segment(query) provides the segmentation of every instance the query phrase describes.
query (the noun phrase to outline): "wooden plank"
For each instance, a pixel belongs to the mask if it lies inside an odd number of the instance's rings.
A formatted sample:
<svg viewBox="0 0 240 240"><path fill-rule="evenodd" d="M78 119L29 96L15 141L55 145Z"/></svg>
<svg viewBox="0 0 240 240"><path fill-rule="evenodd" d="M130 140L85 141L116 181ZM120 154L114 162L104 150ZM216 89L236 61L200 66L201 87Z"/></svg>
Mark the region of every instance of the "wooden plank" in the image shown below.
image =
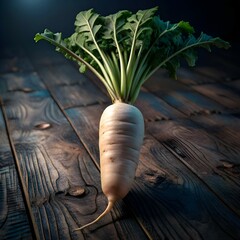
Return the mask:
<svg viewBox="0 0 240 240"><path fill-rule="evenodd" d="M228 109L233 110L238 110L240 107L240 92L238 89L232 88L230 87L232 86L228 86L225 84L206 84L204 85L192 86L193 89L206 96L212 99L218 103L222 105Z"/></svg>
<svg viewBox="0 0 240 240"><path fill-rule="evenodd" d="M214 193L231 209L240 216L239 200L240 198L240 182L238 177L233 175L229 172L224 172L219 167L228 159L237 159L240 154L240 148L235 147L233 152L231 145L226 143L223 146L223 143L214 137L207 131L203 128L189 120L185 119L180 119L176 121L159 122L158 124L153 124L149 123L148 127L148 131L174 154L190 169L201 179L205 182Z"/></svg>
<svg viewBox="0 0 240 240"><path fill-rule="evenodd" d="M63 108L69 108L75 106L81 106L110 102L109 98L102 93L97 87L97 86L90 81L85 75L79 73L77 69L70 64L61 65L53 66L52 65L39 68L38 73L41 77L44 82L51 90L51 94L54 95L55 99L60 103Z"/></svg>
<svg viewBox="0 0 240 240"><path fill-rule="evenodd" d="M217 67L215 67L207 65L208 66L199 66L195 68L195 71L199 73L208 77L214 78L217 82L220 81L218 82L230 81L235 79L239 77L239 75L238 73L234 73L236 74L227 71L219 66ZM208 63L211 61L207 62Z"/></svg>
<svg viewBox="0 0 240 240"><path fill-rule="evenodd" d="M75 128L77 133L79 137L83 143L98 167L100 168L99 159L98 138L98 134L97 134L99 127L99 123L100 117L105 108L109 105L106 104L102 104L104 105L94 105L85 107L75 108L66 109L65 112Z"/></svg>
<svg viewBox="0 0 240 240"><path fill-rule="evenodd" d="M139 108L141 112L144 112L144 117L145 121L157 121L174 119L179 118L183 118L186 116L185 115L161 99L155 96L151 93L146 90L143 87L136 102L134 105Z"/></svg>
<svg viewBox="0 0 240 240"><path fill-rule="evenodd" d="M177 71L177 80L189 86L190 85L197 85L201 84L212 83L216 82L216 79L205 75L204 74L200 74L197 72L193 70L196 68L191 68L189 69L182 67Z"/></svg>
<svg viewBox="0 0 240 240"><path fill-rule="evenodd" d="M149 91L157 96L186 115L189 116L201 114L207 114L219 112L224 112L225 108L219 104L197 92L194 91L189 87L185 85L178 81L172 79L167 76L166 72L158 71L155 75L148 80L144 85Z"/></svg>
<svg viewBox="0 0 240 240"><path fill-rule="evenodd" d="M111 101L104 95L99 93L99 90L90 82L84 82L86 83L67 86L56 86L52 89L51 93L54 94L55 98L60 102L63 108L70 108L74 106L84 106L96 104L100 104L105 103Z"/></svg>
<svg viewBox="0 0 240 240"><path fill-rule="evenodd" d="M8 139L6 131L6 127L3 118L2 111L0 111L0 239L33 239L31 228L27 214L26 208L24 202L19 183L19 180L15 166Z"/></svg>
<svg viewBox="0 0 240 240"><path fill-rule="evenodd" d="M2 167L0 169L0 227L0 239L33 239L31 229L27 215L21 192L15 167L14 164L10 166Z"/></svg>
<svg viewBox="0 0 240 240"><path fill-rule="evenodd" d="M141 163L137 175L138 185L136 189L138 194L135 198L131 200L131 206L135 209L140 212L138 216L142 213L141 220L149 226L145 219L146 217L151 220L152 228L158 230L158 226L164 229L164 237L160 236L156 239L224 239L239 238L240 234L238 227L240 222L238 217L226 208L224 204L216 198L208 188L175 158L160 144L150 136L146 135L145 141L141 153ZM135 206L138 201L139 207ZM214 229L213 231L209 232L209 229ZM143 194L139 191L143 189ZM145 202L150 202L147 206ZM231 217L236 219L232 221ZM142 198L138 198L139 194ZM228 227L225 226L227 222Z"/></svg>
<svg viewBox="0 0 240 240"><path fill-rule="evenodd" d="M45 87L44 85L39 78L39 77L36 72L26 72L22 73L10 73L4 74L0 76L0 93L10 92L17 91L30 92L38 90L42 90L46 88Z"/></svg>
<svg viewBox="0 0 240 240"><path fill-rule="evenodd" d="M65 86L74 85L81 84L79 85L86 83L88 80L85 76L84 74L80 74L78 70L69 62L65 64L63 64L55 65L51 64L44 66L40 66L39 68L36 64L36 69L38 73L41 78L49 87L58 86Z"/></svg>
<svg viewBox="0 0 240 240"><path fill-rule="evenodd" d="M223 157L220 161L222 163L216 168L222 169L228 171L233 171L235 175L235 178L238 178L240 171L239 172L240 160L239 154L240 146L240 122L239 118L233 116L228 114L222 114L220 115L202 116L190 118L195 122L205 129L210 135L217 139L217 143L220 144L218 148ZM229 164L226 163L229 162Z"/></svg>
<svg viewBox="0 0 240 240"><path fill-rule="evenodd" d="M106 206L106 198L103 197L100 186L99 172L70 125L62 113L52 99L47 91L39 91L28 93L20 91L9 93L12 95L3 95L6 100L6 112L9 122L11 136L16 150L17 159L21 169L22 178L27 189L26 196L31 204L31 209L36 229L40 239L85 239L91 229L95 229L92 239L123 239L127 235L131 239L147 239L146 235L133 218L127 214L124 219L120 204L116 205L115 211L107 216L92 228L87 229L84 231L73 232L74 229L94 219L103 211ZM78 193L83 189L83 194Z"/></svg>
<svg viewBox="0 0 240 240"><path fill-rule="evenodd" d="M127 207L133 211L141 223L148 231L152 239L237 239L240 235L239 229L240 219L234 212L225 206L208 188L205 184L162 145L153 138L147 132L144 140L144 144L141 153L140 163L137 170L135 185L128 196L124 200ZM76 129L80 138L97 163L99 161L98 152L95 147L98 145L98 124L100 116L104 108L103 104L91 106L67 109L66 112ZM161 122L152 122L145 125L149 124L154 126ZM161 129L154 129L161 134ZM160 121L163 123L167 123L171 121ZM209 229L214 229L214 231L209 231Z"/></svg>

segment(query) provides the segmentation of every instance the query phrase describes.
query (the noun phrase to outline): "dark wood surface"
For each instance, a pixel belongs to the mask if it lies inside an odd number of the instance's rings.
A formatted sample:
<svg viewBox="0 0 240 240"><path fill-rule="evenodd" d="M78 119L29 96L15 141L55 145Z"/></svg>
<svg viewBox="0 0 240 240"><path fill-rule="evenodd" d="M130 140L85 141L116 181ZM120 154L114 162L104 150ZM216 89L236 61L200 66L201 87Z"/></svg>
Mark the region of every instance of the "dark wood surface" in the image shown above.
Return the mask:
<svg viewBox="0 0 240 240"><path fill-rule="evenodd" d="M201 54L198 67L192 69L181 67L178 81L170 79L164 71L160 70L144 85L136 104L144 116L146 132L133 188L124 200L119 201L111 212L96 224L82 231L73 232L74 229L96 218L106 207L107 202L101 190L100 179L98 140L98 125L102 111L111 103L101 83L89 73L84 75L79 73L76 66L62 57L50 47L35 46L34 48L5 48L0 60L0 233L0 239L134 239L142 240L149 239L194 239L219 240L240 239L240 74L237 51L218 51L213 54Z"/></svg>

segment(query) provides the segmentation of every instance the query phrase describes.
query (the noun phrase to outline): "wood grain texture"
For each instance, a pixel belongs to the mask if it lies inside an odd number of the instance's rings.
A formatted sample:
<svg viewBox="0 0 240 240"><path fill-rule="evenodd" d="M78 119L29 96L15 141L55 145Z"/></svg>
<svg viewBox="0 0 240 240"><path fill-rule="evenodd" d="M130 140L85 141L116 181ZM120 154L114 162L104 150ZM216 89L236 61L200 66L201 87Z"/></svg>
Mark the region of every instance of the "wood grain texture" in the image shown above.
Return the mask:
<svg viewBox="0 0 240 240"><path fill-rule="evenodd" d="M68 63L69 64L59 64L57 65L51 64L38 67L37 68L38 73L41 77L43 82L46 82L49 87L56 86L73 86L79 84L83 84L87 82L88 80L84 74L80 74L79 72L72 64Z"/></svg>
<svg viewBox="0 0 240 240"><path fill-rule="evenodd" d="M238 229L240 218L223 204L205 185L201 180L197 177L164 147L148 134L146 135L141 153L140 163L137 172L135 185L124 201L128 209L131 209L148 232L152 239L237 239L240 235ZM95 105L86 107L67 109L66 112L73 124L76 128L79 136L93 158L98 162L98 152L92 147L98 145L98 131L97 124L104 106ZM146 124L157 125L159 122L152 122ZM228 228L225 229L226 223L228 223ZM209 233L209 229L215 230ZM209 204L210 201L214 204ZM167 123L169 121L162 121Z"/></svg>
<svg viewBox="0 0 240 240"><path fill-rule="evenodd" d="M163 237L158 233L158 239L234 239L238 239L240 233L237 226L239 225L239 218L225 207L209 190L204 183L200 181L188 169L169 153L169 151L150 136L146 135L145 141L141 153L141 160L137 175L138 194L143 187L143 196L140 192L140 197L131 201L133 208L137 210L137 215L154 231L160 230L164 233ZM137 200L139 205L145 207L136 207ZM147 201L152 204L147 205L143 203ZM147 216L148 221L144 220ZM229 223L226 229L226 223ZM149 222L153 225L150 227Z"/></svg>
<svg viewBox="0 0 240 240"><path fill-rule="evenodd" d="M193 89L208 97L212 99L218 103L222 105L228 109L234 110L238 110L240 107L240 92L239 90L234 88L235 87L228 86L225 84L204 84L206 85L198 86L192 86Z"/></svg>
<svg viewBox="0 0 240 240"><path fill-rule="evenodd" d="M240 123L239 118L232 115L226 114L219 115L203 116L195 117L191 119L205 129L204 130L208 132L209 136L213 136L213 139L217 138L217 143L219 144L218 151L222 154L223 158L220 160L221 164L217 168L224 170L222 171L227 171L231 172L234 177L239 180L238 178L240 173L239 169L240 163L240 141L239 143L240 136L239 131L240 133Z"/></svg>
<svg viewBox="0 0 240 240"><path fill-rule="evenodd" d="M157 125L149 124L148 131L165 146L172 152L190 169L201 179L208 185L211 190L234 212L240 216L239 200L240 198L240 184L238 177L223 171L219 168L223 163L223 161L232 158L236 159L240 152L240 148L235 148L235 151L233 151L230 143L223 144L220 140L211 135L208 131L196 124L188 120L181 119L183 120L163 122Z"/></svg>
<svg viewBox="0 0 240 240"><path fill-rule="evenodd" d="M174 119L179 118L184 118L185 116L184 114L161 99L161 98L157 97L153 94L146 90L143 87L136 102L134 105L139 108L141 112L144 112L144 120L148 122L151 121L157 121Z"/></svg>
<svg viewBox="0 0 240 240"><path fill-rule="evenodd" d="M6 131L6 127L4 122L2 113L0 110L0 239L4 240L5 239L33 239L32 237L31 228L25 206L17 173L15 166L13 157L9 143L8 138Z"/></svg>
<svg viewBox="0 0 240 240"><path fill-rule="evenodd" d="M41 67L38 72L46 86L51 90L51 94L54 95L55 99L60 103L63 108L69 108L75 106L83 106L107 102L110 102L108 98L98 89L96 85L91 82L84 74L80 74L78 70L74 66L70 64L64 64L66 65L51 66L53 65Z"/></svg>
<svg viewBox="0 0 240 240"><path fill-rule="evenodd" d="M3 94L7 92L21 91L27 93L39 90L44 90L45 88L44 84L43 84L39 78L39 77L36 72L25 72L21 73L8 73L0 75L0 94Z"/></svg>
<svg viewBox="0 0 240 240"><path fill-rule="evenodd" d="M75 104L72 109L66 109L67 115L72 122L78 133L79 137L90 154L98 166L99 164L99 154L97 146L98 144L98 122L102 112L107 105L96 105L78 108ZM143 211L143 216L138 217L141 223L147 230L152 238L157 239L160 237L164 237L172 239L183 239L196 237L201 239L203 235L205 239L209 233L204 229L204 225L200 231L197 227L188 227L193 224L187 220L183 225L181 218L179 220L178 216L172 216L179 227L176 229L169 230L169 226L166 227L161 225L160 229L156 228L149 228L149 224L153 224L155 227L157 220L144 222L146 221L144 216L148 215L147 211ZM223 221L217 231L213 233L211 237L216 239L221 237L223 239L233 239L238 237L239 233L236 229L238 225L239 218L226 207L223 212L216 210L211 213L210 209L204 210L199 210L202 212L208 212L204 214L211 216L214 215L214 217L209 220L215 229L218 224L218 215L224 216L227 212L229 220L223 220ZM144 168L136 177L141 176L140 179L145 176L145 185L147 181L149 181L154 184L160 184L164 179L161 167L158 171L156 168L149 170L149 162L148 164L148 169ZM147 107L151 99L152 94L145 91L140 94L139 107L144 113L144 116L153 116L151 111L155 108ZM223 235L224 229L224 224L229 221L233 216L237 223L232 226L232 222L228 227L232 230ZM136 206L136 198L133 197L131 208L135 208L135 214L138 215L140 207ZM225 206L211 191L209 194L209 198L213 198L218 202L219 206ZM141 183L140 187L136 183L136 191L142 198L143 194ZM170 207L161 211L175 211L169 209L175 209L179 211L175 205L175 208ZM175 166L180 163L169 153L167 154L176 160ZM157 204L154 205L154 209L158 209L162 207ZM155 140L151 145L155 146L158 144ZM206 191L208 193L208 188L204 187L204 196ZM204 205L208 203L209 200L203 200L207 203L198 203ZM170 177L176 178L177 174L173 177L173 174L169 174ZM152 102L159 99L152 97ZM148 194L147 190L144 187L144 193ZM171 115L175 115L173 110L168 112L173 114ZM146 151L146 152L150 150L147 144ZM153 217L149 215L148 219L152 219ZM61 85L58 81L55 85ZM60 105L62 105L62 101L60 99ZM148 210L154 212L152 208ZM150 157L153 159L156 157L152 156ZM54 80L50 83L54 84ZM201 182L199 184L205 186ZM198 195L195 199L199 199ZM138 197L137 201L141 201ZM173 232L177 230L177 234ZM184 206L184 203L179 204ZM145 159L149 159L149 155L148 157ZM66 85L67 88L70 86ZM151 124L156 124L155 122ZM192 202L194 202L193 197ZM127 206L129 205L127 201ZM133 194L134 196L134 189Z"/></svg>
<svg viewBox="0 0 240 240"><path fill-rule="evenodd" d="M202 114L209 114L219 112L224 112L225 108L221 105L197 92L192 90L193 89L178 81L172 79L167 76L165 71L158 71L154 76L149 79L144 85L149 91L157 96L162 99L170 105L183 113L187 116Z"/></svg>
<svg viewBox="0 0 240 240"><path fill-rule="evenodd" d="M99 155L98 142L99 138L98 133L99 127L99 123L101 115L104 110L108 105L106 104L104 105L94 105L86 107L74 108L68 109L65 111L70 120L73 124L79 136L79 137L83 143L98 167L100 166L99 161Z"/></svg>
<svg viewBox="0 0 240 240"><path fill-rule="evenodd" d="M40 239L124 239L123 233L128 234L129 239L136 239L136 235L141 239L147 239L145 234L133 218L126 219L114 222L116 216L121 219L121 208L117 207L118 210L112 215L110 214L97 224L98 228L94 228L94 234L89 235L90 228L83 232L73 232L74 229L92 220L100 214L106 206L106 199L104 198L100 188L99 172L67 120L52 99L46 90L27 93L19 91L11 93L11 99L7 99L5 94L6 104L6 111L9 123L11 134L24 181L25 186L28 190L27 197L31 204L31 209L35 226Z"/></svg>
<svg viewBox="0 0 240 240"><path fill-rule="evenodd" d="M189 86L194 85L204 84L208 83L212 83L216 82L216 78L202 74L196 71L193 70L196 68L187 69L189 68L183 68L183 67L178 70L177 71L177 81L179 81Z"/></svg>
<svg viewBox="0 0 240 240"><path fill-rule="evenodd" d="M80 232L73 232L73 229L94 219L103 211L107 204L100 187L98 139L98 126L101 113L110 102L103 85L92 76L79 74L76 66L54 51L51 45L48 50L27 51L29 60L25 54L11 55L2 58L2 71L0 77L0 94L3 99L11 138L14 146L14 153L19 164L24 186L26 187L25 195L28 199L33 223L40 239L140 239L170 239L202 239L221 240L240 239L240 214L239 201L240 197L239 166L239 120L238 95L239 91L237 78L239 71L232 62L213 60L213 64L207 65L203 62L199 69L180 69L179 81L170 80L164 71L159 71L143 87L136 105L143 113L146 126L146 133L133 189L123 201L119 201L111 212L98 223ZM17 188L12 158L0 145L1 158L8 160L0 162L0 193L1 221L5 221L6 212L2 210L6 203L6 191L9 197ZM194 87L204 88L213 85L212 90L227 96L224 104L223 96L215 96L199 91ZM26 229L18 222L20 230L25 237ZM17 62L21 59L27 59L28 64L21 64ZM16 233L12 229L6 233L16 237ZM13 206L15 216L19 216L15 210L17 205ZM20 190L13 197L19 196ZM13 165L6 165L8 161Z"/></svg>

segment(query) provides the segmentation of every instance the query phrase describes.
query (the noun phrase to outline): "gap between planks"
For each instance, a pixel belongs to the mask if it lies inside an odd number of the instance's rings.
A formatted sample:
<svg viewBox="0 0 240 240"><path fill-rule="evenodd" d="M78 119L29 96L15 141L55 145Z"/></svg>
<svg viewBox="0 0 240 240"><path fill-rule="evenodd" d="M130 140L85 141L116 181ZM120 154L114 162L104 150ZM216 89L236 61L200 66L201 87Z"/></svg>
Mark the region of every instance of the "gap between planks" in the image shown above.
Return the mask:
<svg viewBox="0 0 240 240"><path fill-rule="evenodd" d="M28 191L24 183L23 175L22 175L20 166L16 151L16 150L13 143L9 129L9 126L6 113L2 99L0 98L0 107L2 111L4 122L6 127L6 131L9 142L10 148L12 153L16 168L17 176L19 180L20 190L21 188L23 195L22 193L24 203L26 208L26 212L28 216L30 227L32 233L33 239L35 239L40 240L40 236L38 230L37 223L36 225L35 219L31 210L31 204L29 200L30 199L28 196Z"/></svg>
<svg viewBox="0 0 240 240"><path fill-rule="evenodd" d="M202 182L208 189L208 190L216 196L222 203L238 217L240 217L240 215L235 209L230 206L225 201L213 188L209 186L209 184L205 182L193 167L192 167L185 161L173 150L170 147L163 143L162 145L169 151L184 165ZM158 141L152 134L150 134L152 137Z"/></svg>

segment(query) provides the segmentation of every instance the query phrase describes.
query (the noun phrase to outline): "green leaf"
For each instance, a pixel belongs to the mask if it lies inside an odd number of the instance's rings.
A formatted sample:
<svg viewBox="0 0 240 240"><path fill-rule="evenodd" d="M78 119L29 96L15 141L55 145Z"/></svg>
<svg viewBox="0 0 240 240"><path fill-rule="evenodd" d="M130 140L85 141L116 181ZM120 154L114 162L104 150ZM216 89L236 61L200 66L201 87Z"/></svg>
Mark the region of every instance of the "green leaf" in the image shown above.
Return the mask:
<svg viewBox="0 0 240 240"><path fill-rule="evenodd" d="M47 41L55 46L57 51L61 52L65 57L78 62L80 72L85 72L88 67L104 84L113 102L117 100L130 103L133 103L136 99L143 83L150 77L160 68L164 68L168 70L170 76L176 78L178 69L182 60L185 60L189 66L195 66L198 57L197 50L203 48L210 52L213 47L228 49L230 44L218 37L212 37L202 32L198 37L195 33L194 29L189 22L183 21L173 24L168 21L163 21L160 17L156 15L158 7L142 10L132 13L126 9L107 16L101 16L92 9L81 12L77 14L75 22L75 32L67 38L62 39L62 33L53 33L47 29L42 33L37 33L34 39L37 42L42 39Z"/></svg>
<svg viewBox="0 0 240 240"><path fill-rule="evenodd" d="M158 8L156 7L154 8L153 8L145 10L139 10L138 12L127 19L127 22L124 27L125 30L129 30L129 37L132 43L132 48L134 48L134 44L137 38L138 39L142 39L143 41L143 33L144 31L148 31L149 34L147 35L150 35L152 31L151 24L153 17L156 12Z"/></svg>
<svg viewBox="0 0 240 240"><path fill-rule="evenodd" d="M230 47L230 43L226 42L219 38L214 38L208 35L203 33L201 33L197 39L194 35L190 34L186 36L181 33L182 38L177 41L179 42L174 42L174 37L173 39L174 34L178 34L178 29L177 28L169 35L165 35L163 39L158 42L158 46L167 41L168 39L168 48L164 49L159 48L156 54L160 56L160 52L162 53L161 58L159 62L153 66L153 69L146 78L148 78L159 68L166 68L169 72L170 76L174 76L177 69L180 65L177 64L174 68L172 62L177 58L185 59L190 66L194 66L197 59L196 48L204 48L210 51L213 46L226 49Z"/></svg>
<svg viewBox="0 0 240 240"><path fill-rule="evenodd" d="M166 62L166 66L165 67L169 72L169 76L175 79L177 79L177 77L176 72L179 67L180 67L180 63L178 59L176 58L175 58L170 61Z"/></svg>
<svg viewBox="0 0 240 240"><path fill-rule="evenodd" d="M81 73L85 73L86 71L86 65L84 64L80 64L79 71Z"/></svg>
<svg viewBox="0 0 240 240"><path fill-rule="evenodd" d="M48 38L58 43L63 43L62 38L62 33L52 33L49 29L45 29L43 33L42 34L38 33L36 34L34 38L35 42L39 42L38 41L43 39Z"/></svg>
<svg viewBox="0 0 240 240"><path fill-rule="evenodd" d="M188 65L192 67L195 66L196 61L198 57L197 55L197 51L194 49L189 49L185 51L182 54L184 59L187 61Z"/></svg>
<svg viewBox="0 0 240 240"><path fill-rule="evenodd" d="M194 28L191 26L189 22L181 21L177 24L177 26L178 28L187 33L192 34L195 32Z"/></svg>
<svg viewBox="0 0 240 240"><path fill-rule="evenodd" d="M70 42L73 43L83 49L86 49L93 53L94 50L98 50L94 53L94 56L98 58L100 60L102 60L101 54L99 54L99 50L98 43L97 38L98 40L98 33L100 36L102 26L99 21L100 15L96 13L95 13L93 9L89 10L80 12L76 17L75 26L75 34L74 32L72 36L70 36Z"/></svg>

